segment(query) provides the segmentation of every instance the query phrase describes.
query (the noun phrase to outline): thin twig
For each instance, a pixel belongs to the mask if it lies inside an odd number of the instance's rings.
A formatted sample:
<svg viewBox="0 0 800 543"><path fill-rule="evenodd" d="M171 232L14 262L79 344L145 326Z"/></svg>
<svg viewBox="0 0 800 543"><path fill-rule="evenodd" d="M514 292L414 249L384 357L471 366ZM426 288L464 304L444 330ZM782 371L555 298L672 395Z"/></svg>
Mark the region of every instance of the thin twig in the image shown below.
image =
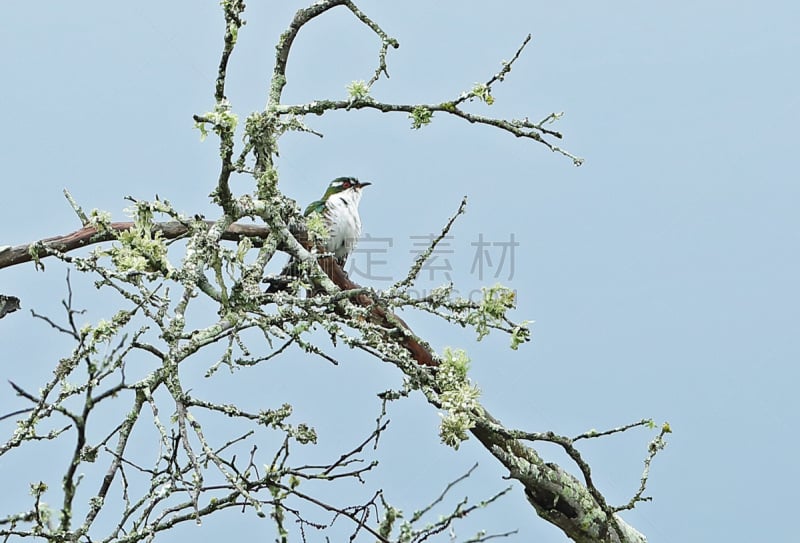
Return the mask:
<svg viewBox="0 0 800 543"><path fill-rule="evenodd" d="M493 84L498 81L502 82L507 74L510 72L513 64L520 56L523 50L531 40L532 36L529 33L523 41L510 61L502 63L502 69L485 83L485 87L490 91ZM458 99L454 101L454 105L458 105L466 100L467 100L475 96L471 93L463 93Z"/></svg>

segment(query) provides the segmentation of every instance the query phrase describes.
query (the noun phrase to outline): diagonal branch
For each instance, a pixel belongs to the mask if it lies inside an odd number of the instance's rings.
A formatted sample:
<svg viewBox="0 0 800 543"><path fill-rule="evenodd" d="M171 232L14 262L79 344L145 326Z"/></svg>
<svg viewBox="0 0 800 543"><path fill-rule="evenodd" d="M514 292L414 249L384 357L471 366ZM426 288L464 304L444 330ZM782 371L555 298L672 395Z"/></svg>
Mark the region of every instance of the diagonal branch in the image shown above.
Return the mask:
<svg viewBox="0 0 800 543"><path fill-rule="evenodd" d="M503 81L505 77L511 70L512 66L518 59L525 48L532 38L531 34L528 34L510 61L503 61L501 70L485 83L484 87L490 92L493 84L499 81ZM454 105L458 105L463 102L471 98L475 97L475 93L463 93L458 99L454 101Z"/></svg>
<svg viewBox="0 0 800 543"><path fill-rule="evenodd" d="M109 224L102 230L92 227L85 227L66 235L53 237L31 243L4 249L0 254L0 269L32 261L38 262L42 258L75 250L94 244L116 240L118 234L134 227L134 222L115 222ZM387 339L396 340L393 334L400 332L402 337L399 341L411 354L418 364L426 366L436 366L435 359L431 352L413 332L403 320L377 303L374 299L364 292L351 297L352 301L370 310L370 318L373 323L387 330ZM223 233L222 239L234 241L238 241L246 237L252 238L254 246L260 246L260 240L265 239L270 232L269 227L252 225L232 224ZM318 260L323 270L342 291L362 288L351 280L333 257L323 257ZM175 239L186 235L189 230L187 225L176 221L162 223L154 223L153 229L161 233L165 239ZM312 249L306 234L301 228L295 234L295 239L307 249ZM216 221L204 221L208 227L216 225Z"/></svg>
<svg viewBox="0 0 800 543"><path fill-rule="evenodd" d="M604 541L625 543L645 541L644 537L617 516L598 494L556 465L545 463L533 449L522 444L511 431L506 429L483 408L482 413L476 416L476 425L472 430L473 435L509 470L510 477L516 479L524 486L527 497L540 516L559 527L570 537L579 542ZM416 336L404 321L385 308L365 289L351 281L333 257L321 257L319 261L320 266L334 284L344 291L352 293L348 298L354 303L367 309L369 321L384 331L385 339L402 345L420 366L438 366L437 358L426 343ZM80 248L92 244L115 239L115 234L132 227L132 223L111 223L106 231L100 232L93 227L87 227L70 234L8 249L0 253L0 268L33 260L32 252L39 258ZM239 239L252 236L255 243L269 234L269 228L233 224L226 231L222 239ZM179 238L188 232L187 226L177 221L153 225L167 238ZM305 232L301 229L293 233L295 240L308 250L312 248ZM217 224L213 221L203 221L210 225Z"/></svg>
<svg viewBox="0 0 800 543"><path fill-rule="evenodd" d="M484 409L482 416L477 421L477 425L470 431L509 471L509 476L524 485L526 496L538 515L562 529L567 536L578 543L647 543L644 536L596 500L592 493L574 477L555 464L545 462L535 450L522 444L519 440L509 437L501 424Z"/></svg>

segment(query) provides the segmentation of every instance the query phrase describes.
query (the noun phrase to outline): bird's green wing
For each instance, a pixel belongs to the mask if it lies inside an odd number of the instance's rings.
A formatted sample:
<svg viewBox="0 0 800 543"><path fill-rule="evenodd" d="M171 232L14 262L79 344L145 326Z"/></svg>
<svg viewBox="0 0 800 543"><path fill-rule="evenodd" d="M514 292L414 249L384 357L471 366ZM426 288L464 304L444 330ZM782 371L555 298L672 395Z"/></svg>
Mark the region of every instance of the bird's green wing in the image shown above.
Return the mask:
<svg viewBox="0 0 800 543"><path fill-rule="evenodd" d="M323 213L326 206L324 200L317 200L308 205L303 215L307 217L314 212Z"/></svg>

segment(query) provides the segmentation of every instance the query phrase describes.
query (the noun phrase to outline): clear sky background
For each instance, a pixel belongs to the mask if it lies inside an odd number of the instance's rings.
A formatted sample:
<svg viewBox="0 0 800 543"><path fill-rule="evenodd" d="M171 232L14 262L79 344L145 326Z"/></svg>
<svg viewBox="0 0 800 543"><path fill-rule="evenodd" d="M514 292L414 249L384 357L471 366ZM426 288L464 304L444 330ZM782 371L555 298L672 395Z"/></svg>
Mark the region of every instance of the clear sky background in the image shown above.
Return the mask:
<svg viewBox="0 0 800 543"><path fill-rule="evenodd" d="M463 294L500 280L519 291L518 319L533 319L533 342L512 353L505 337L493 336L476 345L473 334L406 312L407 322L438 350L448 345L468 349L485 407L510 427L572 435L649 417L672 424L668 447L653 462L648 502L624 517L653 541L790 541L797 483L798 367L800 199L795 163L800 100L798 69L800 11L795 2L451 2L363 2L358 4L402 45L388 56L391 79L378 82L372 94L381 101L442 102L493 76L530 32L533 40L503 84L495 86L495 106L473 104L470 110L489 115L538 119L563 110L561 146L587 160L581 168L529 140L437 115L432 125L413 132L405 116L358 112L307 119L325 138L293 133L281 140L281 188L303 205L319 197L330 178L346 174L373 181L360 206L366 234L393 240L373 274L399 279L415 257L417 238L438 231L466 194L470 203L437 263L452 266L451 277ZM124 196L166 198L186 214L218 215L208 200L219 170L215 139L200 142L190 116L210 110L223 26L217 2L4 2L0 8L0 102L3 106L0 158L4 196L0 245L14 245L72 231L79 223L61 193L65 186L86 209L104 208L123 221ZM295 421L316 424L324 447L338 452L369 432L379 407L375 394L402 382L398 371L355 352L326 347L343 362L338 367L294 353L266 368L217 376L211 384L199 377L213 361L198 369L193 389L221 402L239 399L253 409L295 402ZM380 477L391 501L409 511L436 497L445 484L479 461L477 472L457 494L481 500L504 487L503 469L474 441L454 452L437 443L438 414L418 396L390 406L391 430L382 443ZM302 30L290 57L286 102L343 97L349 81L369 78L375 68L378 40L341 7ZM0 272L0 292L20 296L25 311L2 319L3 376L36 391L71 345L28 314L30 308L55 316L65 292L63 268L53 261L42 274L30 264ZM275 41L301 3L251 1L230 68L229 97L241 118L265 105ZM647 443L654 434L642 431L591 443L584 448L599 486L613 504L626 502L637 487ZM456 529L462 539L478 529L519 529L518 541L559 542L565 537L535 516L516 485L511 495ZM3 514L27 495L27 482L62 472L71 443L66 441L48 457L20 453L0 461ZM230 536L273 538L271 523L235 513L236 533L222 520L182 527L170 541ZM501 245L492 246L482 274L473 268L476 240L520 243L499 270ZM2 413L24 406L7 386L0 391ZM75 290L89 306L94 292L88 279L78 279ZM111 316L113 306L93 305L85 320ZM447 280L441 270L419 281L428 290ZM558 452L544 446L543 455L572 469ZM388 282L364 277L355 280L380 287ZM6 440L14 424L0 425ZM234 188L251 189L244 177Z"/></svg>

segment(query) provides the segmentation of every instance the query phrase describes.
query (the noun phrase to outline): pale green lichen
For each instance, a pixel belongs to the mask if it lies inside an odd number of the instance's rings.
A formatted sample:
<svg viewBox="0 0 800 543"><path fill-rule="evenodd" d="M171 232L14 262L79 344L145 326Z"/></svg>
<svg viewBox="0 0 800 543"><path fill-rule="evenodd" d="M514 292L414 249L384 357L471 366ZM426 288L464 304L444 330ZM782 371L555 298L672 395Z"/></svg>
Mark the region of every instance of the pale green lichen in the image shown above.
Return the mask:
<svg viewBox="0 0 800 543"><path fill-rule="evenodd" d="M257 193L260 198L273 198L277 193L278 173L273 166L267 166L257 179Z"/></svg>
<svg viewBox="0 0 800 543"><path fill-rule="evenodd" d="M322 214L314 212L307 217L306 222L308 236L310 241L315 244L326 241L330 236L330 234Z"/></svg>
<svg viewBox="0 0 800 543"><path fill-rule="evenodd" d="M302 444L316 443L318 438L315 429L302 422L295 427L285 421L292 413L292 406L289 404L283 404L280 408L272 410L260 410L258 419L260 423L275 429L282 430Z"/></svg>
<svg viewBox="0 0 800 543"><path fill-rule="evenodd" d="M439 400L444 413L440 413L441 419L439 435L442 442L447 445L456 449L468 438L467 432L474 426L473 414L483 411L479 403L480 391L470 380L467 376L470 364L470 360L465 351L445 348L436 377L436 383L439 390Z"/></svg>
<svg viewBox="0 0 800 543"><path fill-rule="evenodd" d="M228 134L232 134L235 130L238 124L238 116L232 112L230 103L226 100L222 100L215 105L213 110L202 115L202 121L196 121L194 127L198 129L201 134L201 141L204 141L208 134L205 124L209 123L212 124L212 129L219 135Z"/></svg>
<svg viewBox="0 0 800 543"><path fill-rule="evenodd" d="M236 42L238 38L238 32L239 28L235 22L231 21L228 25L228 30L231 37L231 46L235 45Z"/></svg>
<svg viewBox="0 0 800 543"><path fill-rule="evenodd" d="M491 89L487 85L480 83L476 83L472 90L470 91L469 96L477 98L487 104L491 106L494 102L494 98L491 94Z"/></svg>
<svg viewBox="0 0 800 543"><path fill-rule="evenodd" d="M465 319L467 323L475 328L477 335L477 340L480 341L487 336L492 328L497 328L506 323L506 312L515 307L516 299L515 291L499 284L482 288L483 297L477 308L469 312ZM531 321L524 321L511 328L511 348L516 350L520 344L530 340L530 331L528 327Z"/></svg>
<svg viewBox="0 0 800 543"><path fill-rule="evenodd" d="M364 100L368 98L370 89L366 82L362 80L352 81L346 88L349 96L353 101L360 100Z"/></svg>
<svg viewBox="0 0 800 543"><path fill-rule="evenodd" d="M30 492L31 496L38 498L45 493L48 489L48 485L40 480L38 483L34 483L30 484Z"/></svg>
<svg viewBox="0 0 800 543"><path fill-rule="evenodd" d="M80 453L80 460L87 462L92 463L96 461L98 452L98 447L93 447L85 445Z"/></svg>
<svg viewBox="0 0 800 543"><path fill-rule="evenodd" d="M42 242L37 242L29 245L28 248L28 253L34 263L36 270L43 271L44 267L40 261L40 252L43 247Z"/></svg>
<svg viewBox="0 0 800 543"><path fill-rule="evenodd" d="M253 247L252 239L248 237L244 237L238 242L237 246L235 259L238 264L244 264L246 256L250 252Z"/></svg>
<svg viewBox="0 0 800 543"><path fill-rule="evenodd" d="M167 258L168 247L162 233L154 228L153 211L163 212L171 209L167 202L137 202L135 208L125 210L134 216L134 225L129 229L119 233L116 238L119 243L102 253L110 256L118 271L157 272L167 273L172 269Z"/></svg>
<svg viewBox="0 0 800 543"><path fill-rule="evenodd" d="M116 328L111 321L100 320L92 330L91 337L91 343L97 343L106 341L112 337L116 332Z"/></svg>
<svg viewBox="0 0 800 543"><path fill-rule="evenodd" d="M259 411L259 423L275 428L279 427L283 424L285 419L289 417L292 413L292 406L289 404L283 404L280 409L272 410L273 409L266 410Z"/></svg>
<svg viewBox="0 0 800 543"><path fill-rule="evenodd" d="M291 434L300 444L309 444L307 443L316 444L317 442L317 435L315 429L301 422L296 428L290 429Z"/></svg>
<svg viewBox="0 0 800 543"><path fill-rule="evenodd" d="M88 221L89 225L94 227L99 232L109 231L112 220L112 216L110 212L96 209L92 209L88 217Z"/></svg>
<svg viewBox="0 0 800 543"><path fill-rule="evenodd" d="M384 502L383 504L384 510L384 515L379 525L378 532L383 538L388 539L390 538L394 524L397 520L403 518L403 514L402 510L396 508Z"/></svg>
<svg viewBox="0 0 800 543"><path fill-rule="evenodd" d="M423 106L416 106L409 115L409 117L412 121L412 129L419 129L423 126L428 125L431 121L433 116L433 112L429 109Z"/></svg>
<svg viewBox="0 0 800 543"><path fill-rule="evenodd" d="M511 341L510 348L513 350L517 350L520 344L530 341L530 330L528 326L533 321L525 320L513 328L511 335Z"/></svg>

